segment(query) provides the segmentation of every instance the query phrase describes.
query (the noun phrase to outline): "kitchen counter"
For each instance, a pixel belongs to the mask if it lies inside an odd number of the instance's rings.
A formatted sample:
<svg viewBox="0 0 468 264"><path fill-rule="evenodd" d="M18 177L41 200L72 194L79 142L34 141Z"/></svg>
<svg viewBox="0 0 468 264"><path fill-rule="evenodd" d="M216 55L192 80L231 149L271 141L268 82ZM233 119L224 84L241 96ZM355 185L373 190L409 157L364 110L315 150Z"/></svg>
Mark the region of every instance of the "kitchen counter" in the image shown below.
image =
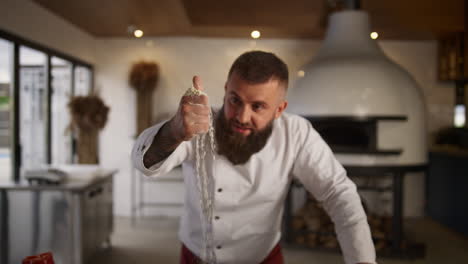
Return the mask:
<svg viewBox="0 0 468 264"><path fill-rule="evenodd" d="M105 169L99 169L92 172L69 173L68 179L64 182L60 184L55 185L37 184L30 184L28 181L24 180L20 182L8 181L0 181L0 190L4 189L7 190L48 190L65 191L81 192L95 185L98 185L108 180L108 178L117 172L117 170Z"/></svg>
<svg viewBox="0 0 468 264"><path fill-rule="evenodd" d="M113 228L113 175L117 170L102 169L96 166L72 166L65 168L59 168L68 174L67 179L64 183L57 185L44 185L30 184L26 181L20 182L0 181L0 238L2 242L0 246L0 263L11 264L21 263L22 259L27 256L45 252L53 252L55 264L84 264L104 245L110 246L110 238Z"/></svg>
<svg viewBox="0 0 468 264"><path fill-rule="evenodd" d="M449 145L437 145L430 147L429 151L432 153L445 155L457 157L463 157L468 158L468 149L465 148L465 149Z"/></svg>
<svg viewBox="0 0 468 264"><path fill-rule="evenodd" d="M430 152L430 166L426 181L427 215L442 224L468 237L468 191L467 193L468 185L468 155L464 156L456 155L452 153L442 152Z"/></svg>

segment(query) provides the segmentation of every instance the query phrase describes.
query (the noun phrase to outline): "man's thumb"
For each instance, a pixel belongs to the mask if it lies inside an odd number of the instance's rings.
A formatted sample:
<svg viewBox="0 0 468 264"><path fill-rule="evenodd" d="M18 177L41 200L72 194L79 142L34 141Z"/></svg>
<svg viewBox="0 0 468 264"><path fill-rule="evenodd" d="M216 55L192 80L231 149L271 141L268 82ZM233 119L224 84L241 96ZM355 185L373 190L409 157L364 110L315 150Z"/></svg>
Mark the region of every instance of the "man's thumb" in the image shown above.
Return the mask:
<svg viewBox="0 0 468 264"><path fill-rule="evenodd" d="M201 78L198 76L194 76L193 79L193 87L198 90L201 91L203 91L204 90L202 86Z"/></svg>

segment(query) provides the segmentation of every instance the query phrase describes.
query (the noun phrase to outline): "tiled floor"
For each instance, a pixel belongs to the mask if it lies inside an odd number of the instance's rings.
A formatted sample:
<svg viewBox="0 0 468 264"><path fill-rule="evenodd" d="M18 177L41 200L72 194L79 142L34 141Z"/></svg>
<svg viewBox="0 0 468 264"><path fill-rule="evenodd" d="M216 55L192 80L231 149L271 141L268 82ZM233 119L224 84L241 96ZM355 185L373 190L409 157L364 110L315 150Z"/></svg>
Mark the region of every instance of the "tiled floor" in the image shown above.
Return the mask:
<svg viewBox="0 0 468 264"><path fill-rule="evenodd" d="M112 248L101 251L94 258L91 264L167 264L178 263L180 244L177 238L178 220L171 218L150 218L138 221L134 228L131 224L129 218L116 218L115 223L115 229L112 238ZM465 238L430 220L418 220L405 223L407 235L416 241L425 243L427 247L427 254L425 259L412 260L378 259L379 264L468 264L468 238ZM301 250L284 249L286 264L327 264L344 263L341 257L336 254Z"/></svg>

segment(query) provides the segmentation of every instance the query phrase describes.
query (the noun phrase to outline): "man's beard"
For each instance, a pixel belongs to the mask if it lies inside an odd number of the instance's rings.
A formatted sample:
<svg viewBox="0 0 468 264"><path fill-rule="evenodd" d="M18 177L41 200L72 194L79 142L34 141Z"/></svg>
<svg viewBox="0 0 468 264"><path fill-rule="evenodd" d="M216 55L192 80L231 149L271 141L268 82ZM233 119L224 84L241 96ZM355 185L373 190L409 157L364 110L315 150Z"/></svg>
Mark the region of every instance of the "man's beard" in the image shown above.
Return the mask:
<svg viewBox="0 0 468 264"><path fill-rule="evenodd" d="M226 120L224 113L224 105L218 113L215 122L215 134L217 145L218 153L225 156L227 159L235 165L246 163L252 155L260 151L266 144L272 133L274 119L263 129L259 131L254 131L251 124L242 124L234 120ZM247 128L251 128L251 132L249 135L245 136L232 130L234 124L240 127Z"/></svg>

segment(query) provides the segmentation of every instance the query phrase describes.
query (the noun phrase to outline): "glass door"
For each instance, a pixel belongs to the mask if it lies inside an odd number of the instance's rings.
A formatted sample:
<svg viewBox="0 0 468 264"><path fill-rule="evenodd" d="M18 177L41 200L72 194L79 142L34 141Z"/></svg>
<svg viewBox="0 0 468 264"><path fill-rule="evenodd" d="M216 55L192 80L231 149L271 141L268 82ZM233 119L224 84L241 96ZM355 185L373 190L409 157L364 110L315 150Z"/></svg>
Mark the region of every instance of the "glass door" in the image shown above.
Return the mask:
<svg viewBox="0 0 468 264"><path fill-rule="evenodd" d="M12 88L13 82L12 78L13 74L13 43L0 38L0 180L7 180L12 179L12 169L13 163L12 159L13 155L12 149L13 137L13 128L12 118L13 114L12 101Z"/></svg>
<svg viewBox="0 0 468 264"><path fill-rule="evenodd" d="M92 75L91 71L89 68L81 66L77 66L75 69L75 80L74 95L77 96L82 96L89 95L91 91Z"/></svg>
<svg viewBox="0 0 468 264"><path fill-rule="evenodd" d="M20 109L19 113L20 127L21 161L21 170L35 168L39 168L47 164L48 159L47 138L47 131L48 116L47 105L48 101L47 84L48 80L47 75L47 57L45 53L27 47L21 46L20 49L19 81L20 93L19 97L20 103Z"/></svg>
<svg viewBox="0 0 468 264"><path fill-rule="evenodd" d="M68 108L68 104L72 94L72 64L65 60L53 56L51 62L52 89L51 110L52 108L51 117L51 164L57 165L62 164L70 164L72 161L72 132L69 128L70 124L70 114Z"/></svg>

